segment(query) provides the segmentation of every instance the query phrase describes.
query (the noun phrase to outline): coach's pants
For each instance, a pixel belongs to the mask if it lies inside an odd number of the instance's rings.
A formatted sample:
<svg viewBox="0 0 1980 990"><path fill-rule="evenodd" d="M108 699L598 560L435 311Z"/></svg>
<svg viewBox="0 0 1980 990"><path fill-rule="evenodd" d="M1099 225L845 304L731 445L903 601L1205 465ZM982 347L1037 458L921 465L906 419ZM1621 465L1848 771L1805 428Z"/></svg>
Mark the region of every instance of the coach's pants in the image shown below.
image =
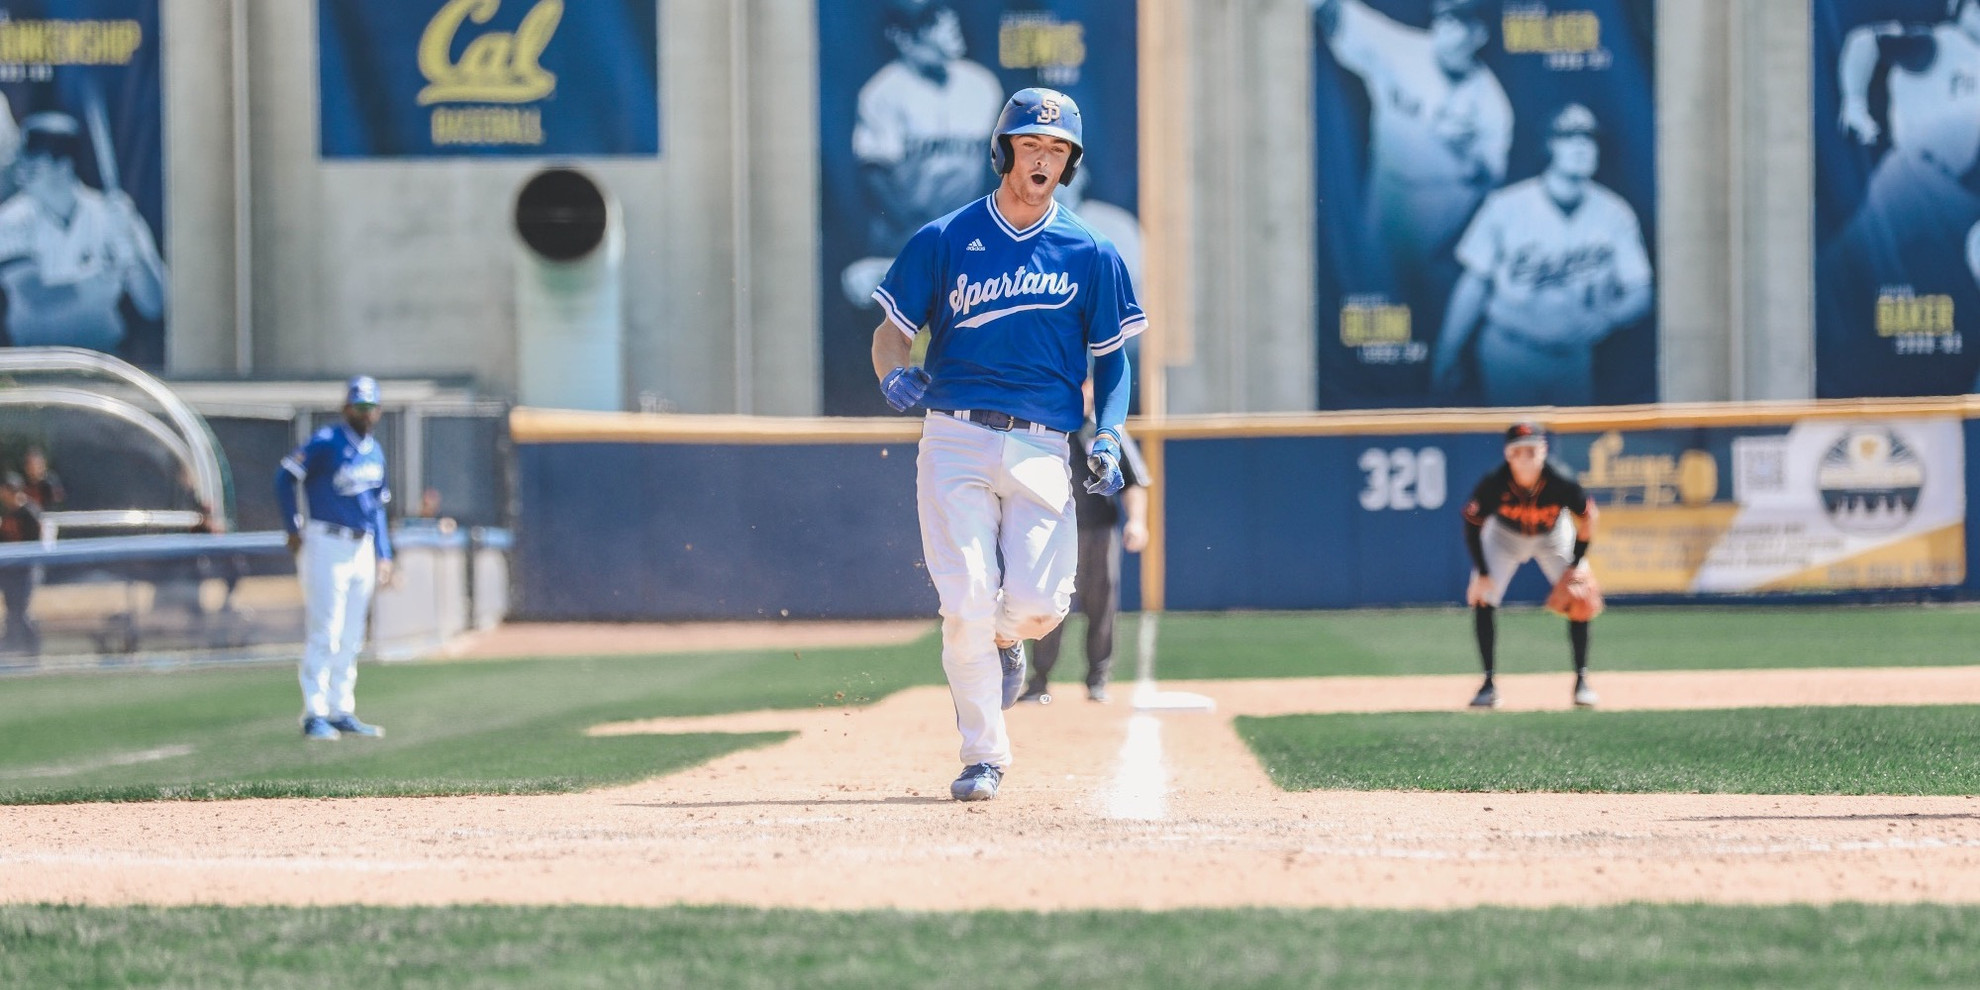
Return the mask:
<svg viewBox="0 0 1980 990"><path fill-rule="evenodd" d="M306 645L299 672L306 716L328 717L355 713L356 656L364 640L368 610L376 581L376 555L371 537L353 539L313 521L305 527L297 570L305 600Z"/></svg>
<svg viewBox="0 0 1980 990"><path fill-rule="evenodd" d="M1086 619L1085 651L1087 662L1086 685L1090 688L1102 687L1108 683L1113 658L1116 622L1119 608L1119 578L1122 556L1122 532L1114 525L1080 527L1078 531L1079 546L1076 605ZM1061 625L1036 641L1029 680L1032 687L1043 690L1060 656L1064 629Z"/></svg>
<svg viewBox="0 0 1980 990"><path fill-rule="evenodd" d="M1068 611L1077 563L1077 534L1066 438L1062 435L996 431L939 413L927 415L917 457L917 498L926 567L939 596L943 625L942 657L962 737L961 762L1011 765L1012 753L1002 707L1002 671L994 639L1035 639L1056 627Z"/></svg>

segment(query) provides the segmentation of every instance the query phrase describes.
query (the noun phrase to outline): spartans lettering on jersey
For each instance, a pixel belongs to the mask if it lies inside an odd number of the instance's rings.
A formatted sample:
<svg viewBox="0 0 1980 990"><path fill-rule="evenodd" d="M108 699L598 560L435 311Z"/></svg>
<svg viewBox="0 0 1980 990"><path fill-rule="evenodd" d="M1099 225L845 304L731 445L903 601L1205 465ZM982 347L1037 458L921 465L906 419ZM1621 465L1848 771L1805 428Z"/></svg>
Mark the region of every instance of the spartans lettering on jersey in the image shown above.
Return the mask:
<svg viewBox="0 0 1980 990"><path fill-rule="evenodd" d="M1071 280L1069 273L1029 272L1022 266L1012 272L979 281L971 281L967 275L957 275L956 287L947 295L950 308L959 319L985 303L1026 296L1051 296L1062 297L1052 301L1028 303L985 312L957 323L958 327L977 327L1013 313L1028 310L1061 308L1069 304L1078 293L1079 284Z"/></svg>

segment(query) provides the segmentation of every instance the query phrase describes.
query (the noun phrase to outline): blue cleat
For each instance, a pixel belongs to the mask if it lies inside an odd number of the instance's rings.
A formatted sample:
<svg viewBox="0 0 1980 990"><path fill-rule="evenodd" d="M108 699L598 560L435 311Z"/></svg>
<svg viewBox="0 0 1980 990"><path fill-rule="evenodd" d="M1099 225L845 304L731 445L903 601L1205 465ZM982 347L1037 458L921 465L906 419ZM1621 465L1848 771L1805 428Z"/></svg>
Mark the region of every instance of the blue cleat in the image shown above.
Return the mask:
<svg viewBox="0 0 1980 990"><path fill-rule="evenodd" d="M302 726L302 733L307 738L315 740L337 740L340 736L339 731L330 724L329 720L318 716L309 716L304 719Z"/></svg>
<svg viewBox="0 0 1980 990"><path fill-rule="evenodd" d="M978 763L967 767L951 787L952 795L957 801L985 801L995 797L1004 772L993 763Z"/></svg>
<svg viewBox="0 0 1980 990"><path fill-rule="evenodd" d="M1020 641L1009 647L1000 647L998 651L1002 667L1002 708L1007 710L1013 707L1024 692L1026 681L1027 665L1023 642Z"/></svg>
<svg viewBox="0 0 1980 990"><path fill-rule="evenodd" d="M343 714L330 719L327 724L332 729L340 733L369 737L382 737L386 734L381 727L362 722L356 718L354 714Z"/></svg>

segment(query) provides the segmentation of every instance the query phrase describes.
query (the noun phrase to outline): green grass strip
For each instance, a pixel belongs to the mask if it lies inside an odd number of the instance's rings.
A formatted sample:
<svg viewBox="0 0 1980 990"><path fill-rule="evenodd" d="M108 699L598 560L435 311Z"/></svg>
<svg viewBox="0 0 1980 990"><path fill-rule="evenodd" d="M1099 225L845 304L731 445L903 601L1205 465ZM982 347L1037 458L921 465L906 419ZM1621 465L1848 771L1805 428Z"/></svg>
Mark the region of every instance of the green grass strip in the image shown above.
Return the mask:
<svg viewBox="0 0 1980 990"><path fill-rule="evenodd" d="M1980 793L1980 706L1893 706L1768 708L1689 711L1555 712L1446 712L1310 715L1236 719L1237 727L1276 783L1288 790L1324 789L1664 793L1959 795Z"/></svg>
<svg viewBox="0 0 1980 990"><path fill-rule="evenodd" d="M1595 909L1420 911L1238 911L919 914L888 912L826 913L710 908L131 908L0 906L0 985L25 987L244 986L775 988L967 987L974 988L1402 988L1503 987L1652 988L1701 987L1842 988L1971 987L1980 975L1980 907L1844 905L1828 907L1625 906Z"/></svg>
<svg viewBox="0 0 1980 990"><path fill-rule="evenodd" d="M1972 646L1980 640L1980 607L1964 604L1939 606L1751 607L1614 607L1592 623L1592 666L1595 671L1971 665L1980 661ZM1162 679L1359 675L1476 674L1478 663L1469 610L1420 608L1337 612L1177 614L1160 618L1157 672ZM1572 671L1565 620L1536 608L1511 608L1500 611L1496 666L1501 673ZM1133 671L1134 618L1124 617L1118 638L1116 670ZM1062 678L1083 670L1075 638L1068 636Z"/></svg>
<svg viewBox="0 0 1980 990"><path fill-rule="evenodd" d="M0 678L0 803L191 798L544 793L604 786L664 774L780 735L586 738L585 727L610 720L867 703L909 686L942 684L938 636L897 647L363 666L358 689L361 715L388 728L388 739L311 744L297 734L298 691L292 668L276 666ZM1595 670L1967 664L1980 637L1980 607L1614 609L1594 625ZM1156 673L1164 679L1470 673L1476 670L1468 614L1459 608L1351 612L1169 615L1161 620ZM1567 670L1565 624L1542 611L1513 609L1502 615L1498 666L1505 672ZM1057 682L1074 684L1084 673L1082 621L1070 622ZM1119 632L1115 670L1132 677L1137 617L1127 616Z"/></svg>
<svg viewBox="0 0 1980 990"><path fill-rule="evenodd" d="M607 721L778 708L859 705L914 683L940 683L942 673L932 635L924 644L864 650L769 651L473 663L364 665L357 685L360 714L388 729L386 739L304 740L298 729L299 692L292 667L266 667L0 679L0 803L271 797L333 797L555 793L619 784L675 771L744 748L787 738L785 733L588 737L585 729Z"/></svg>

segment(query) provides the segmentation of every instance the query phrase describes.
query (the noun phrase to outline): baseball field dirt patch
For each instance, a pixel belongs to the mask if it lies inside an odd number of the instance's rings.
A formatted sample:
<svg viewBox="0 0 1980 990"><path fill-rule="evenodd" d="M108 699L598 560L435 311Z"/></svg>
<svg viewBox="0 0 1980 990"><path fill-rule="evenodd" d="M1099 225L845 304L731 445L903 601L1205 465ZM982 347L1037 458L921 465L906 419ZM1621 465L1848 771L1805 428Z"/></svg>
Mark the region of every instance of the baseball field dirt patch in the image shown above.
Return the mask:
<svg viewBox="0 0 1980 990"><path fill-rule="evenodd" d="M1216 699L1215 714L1137 714L1127 700L1096 706L1079 697L1011 712L1019 758L996 801L962 806L947 798L956 743L946 691L917 687L869 705L602 725L596 733L796 731L792 740L631 786L558 796L146 803L0 807L0 901L117 904L723 903L841 909L884 907L944 910L1272 906L1453 907L1482 904L1587 905L1637 901L1742 903L1980 901L1980 798L1279 791L1232 730L1233 716L1458 708L1475 685L1470 677L1392 677L1174 683ZM1828 704L1980 703L1980 667L1920 669L1613 673L1600 678L1606 708L1655 709ZM1567 708L1565 675L1503 676L1506 708Z"/></svg>

